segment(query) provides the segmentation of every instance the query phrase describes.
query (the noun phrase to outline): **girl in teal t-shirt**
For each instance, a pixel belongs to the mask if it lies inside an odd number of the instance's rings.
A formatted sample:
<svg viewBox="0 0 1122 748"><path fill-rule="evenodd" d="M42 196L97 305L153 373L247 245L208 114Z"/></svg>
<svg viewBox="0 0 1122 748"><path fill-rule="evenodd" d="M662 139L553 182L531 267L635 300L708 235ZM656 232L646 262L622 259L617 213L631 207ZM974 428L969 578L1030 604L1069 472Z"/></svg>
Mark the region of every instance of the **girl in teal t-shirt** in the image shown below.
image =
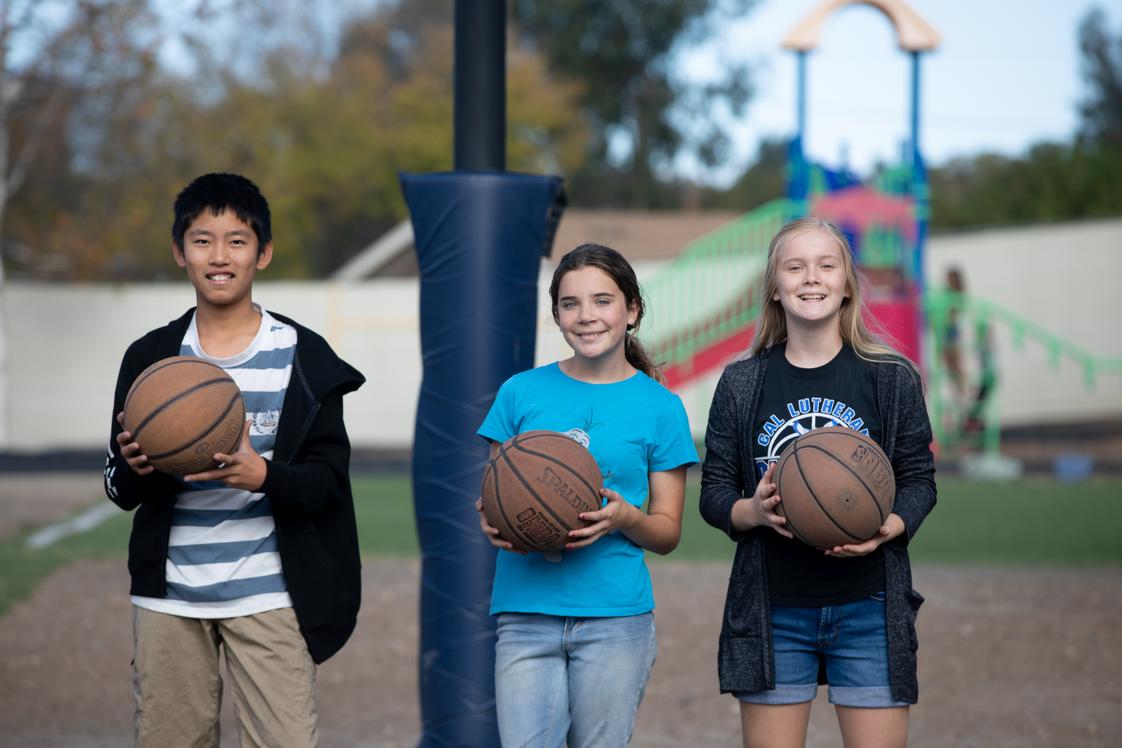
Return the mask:
<svg viewBox="0 0 1122 748"><path fill-rule="evenodd" d="M590 449L604 477L603 508L582 515L589 526L572 532L564 553L517 553L480 514L481 526L493 545L506 550L497 557L491 611L497 616L496 699L500 735L504 746L623 746L630 740L636 712L656 654L651 585L643 550L667 554L680 542L686 468L698 460L682 401L656 381L657 371L634 335L645 310L634 271L618 251L586 243L563 256L550 285L553 316L574 356L516 375L503 384L478 433L497 445L519 433L540 429L563 432Z"/></svg>

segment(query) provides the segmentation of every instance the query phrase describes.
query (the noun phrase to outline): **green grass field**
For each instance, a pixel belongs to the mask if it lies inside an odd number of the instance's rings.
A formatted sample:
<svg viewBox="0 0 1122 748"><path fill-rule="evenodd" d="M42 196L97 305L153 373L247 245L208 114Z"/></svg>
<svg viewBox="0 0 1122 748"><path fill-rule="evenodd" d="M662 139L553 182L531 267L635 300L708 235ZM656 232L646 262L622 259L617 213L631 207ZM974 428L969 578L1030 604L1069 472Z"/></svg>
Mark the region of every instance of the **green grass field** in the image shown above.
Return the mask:
<svg viewBox="0 0 1122 748"><path fill-rule="evenodd" d="M1122 565L1122 478L1098 479L1070 486L1041 478L1004 484L972 483L946 477L939 480L939 502L910 549L913 560L920 563L981 564L1036 566ZM117 558L124 564L131 516L122 512L89 532L66 538L43 550L29 550L25 544L28 533L0 542L0 616L16 601L30 594L51 571L65 563L98 558ZM355 477L354 486L361 547L365 555L413 556L418 552L409 479L404 476ZM698 481L689 482L682 544L669 558L676 560L730 560L734 548L724 535L705 524L697 512Z"/></svg>

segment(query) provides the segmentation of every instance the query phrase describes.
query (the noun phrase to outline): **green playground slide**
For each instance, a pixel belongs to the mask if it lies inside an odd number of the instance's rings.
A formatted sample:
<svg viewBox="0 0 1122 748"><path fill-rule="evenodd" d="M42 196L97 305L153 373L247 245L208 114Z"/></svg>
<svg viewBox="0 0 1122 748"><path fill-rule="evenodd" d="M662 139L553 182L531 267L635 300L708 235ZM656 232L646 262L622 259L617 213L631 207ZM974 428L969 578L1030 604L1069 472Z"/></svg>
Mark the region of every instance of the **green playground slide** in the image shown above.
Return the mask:
<svg viewBox="0 0 1122 748"><path fill-rule="evenodd" d="M1085 386L1095 388L1102 377L1118 376L1122 382L1122 358L1098 356L1051 332L1042 326L995 303L978 297L942 289L932 289L925 292L924 302L932 355L928 365L928 398L937 442L953 448L966 442L972 426L980 425L982 447L988 452L998 452L1000 447L1000 412L997 406L1000 393L1001 376L1015 376L1015 372L997 373L993 348L995 334L1000 331L1018 351L1029 343L1041 346L1046 351L1048 363L1057 370L1063 363L1074 364L1081 369ZM949 324L957 313L959 329L972 331L969 347L960 354L974 367L976 381L971 383L974 391L982 382L988 385L984 396L973 406L963 407L955 402L943 353Z"/></svg>
<svg viewBox="0 0 1122 748"><path fill-rule="evenodd" d="M671 365L687 361L707 346L745 328L756 316L755 299L770 239L788 221L805 213L805 204L780 198L770 202L689 244L676 259L643 282L648 305L648 314L643 323L642 338L659 360Z"/></svg>

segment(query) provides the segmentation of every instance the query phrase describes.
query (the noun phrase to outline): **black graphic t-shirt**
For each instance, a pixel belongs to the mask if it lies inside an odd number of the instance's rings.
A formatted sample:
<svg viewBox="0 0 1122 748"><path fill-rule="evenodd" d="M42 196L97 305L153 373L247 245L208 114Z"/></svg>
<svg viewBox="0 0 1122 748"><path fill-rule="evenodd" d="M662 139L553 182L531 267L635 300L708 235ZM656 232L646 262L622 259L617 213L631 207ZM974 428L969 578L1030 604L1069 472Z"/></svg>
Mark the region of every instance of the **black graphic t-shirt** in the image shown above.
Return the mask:
<svg viewBox="0 0 1122 748"><path fill-rule="evenodd" d="M863 360L846 344L828 364L813 368L799 368L790 364L785 357L785 344L779 344L773 353L762 390L757 422L753 429L757 476L762 476L771 462L776 462L786 447L800 435L816 428L851 428L879 442L881 429L876 410L876 384L875 365ZM884 589L884 563L882 548L862 557L842 558L831 557L796 539L789 539L769 530L764 534L770 598L773 604L814 607L852 602Z"/></svg>

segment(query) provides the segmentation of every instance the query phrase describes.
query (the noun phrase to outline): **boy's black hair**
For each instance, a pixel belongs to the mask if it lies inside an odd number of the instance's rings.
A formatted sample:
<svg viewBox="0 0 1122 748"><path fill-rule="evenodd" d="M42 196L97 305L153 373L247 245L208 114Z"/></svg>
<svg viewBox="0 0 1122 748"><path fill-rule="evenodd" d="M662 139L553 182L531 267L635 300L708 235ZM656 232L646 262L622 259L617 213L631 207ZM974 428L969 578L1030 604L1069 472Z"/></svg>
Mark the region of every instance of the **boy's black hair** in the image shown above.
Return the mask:
<svg viewBox="0 0 1122 748"><path fill-rule="evenodd" d="M185 232L194 220L205 210L209 210L216 216L228 209L234 212L237 217L252 228L258 240L258 253L262 252L271 239L271 222L268 202L257 186L242 175L226 173L210 173L197 178L179 193L174 204L174 220L172 228L172 237L176 247L182 252Z"/></svg>

